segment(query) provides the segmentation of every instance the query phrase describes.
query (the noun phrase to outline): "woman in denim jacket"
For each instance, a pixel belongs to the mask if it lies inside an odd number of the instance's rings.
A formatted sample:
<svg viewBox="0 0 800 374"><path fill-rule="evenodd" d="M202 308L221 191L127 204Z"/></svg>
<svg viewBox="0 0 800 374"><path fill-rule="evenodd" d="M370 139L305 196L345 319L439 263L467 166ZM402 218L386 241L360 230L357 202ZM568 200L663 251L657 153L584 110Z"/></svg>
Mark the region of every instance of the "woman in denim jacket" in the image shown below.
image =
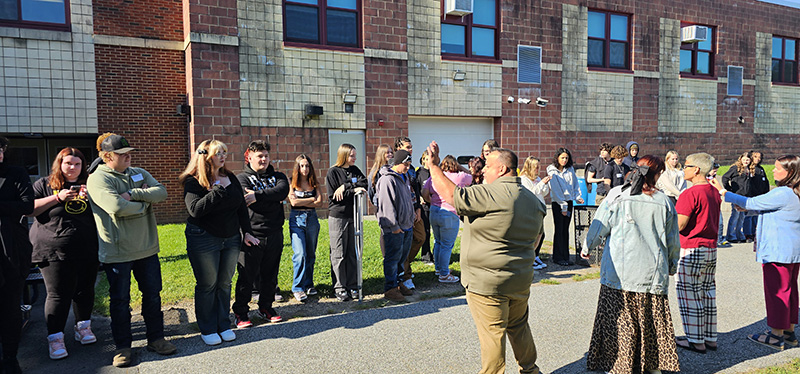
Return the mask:
<svg viewBox="0 0 800 374"><path fill-rule="evenodd" d="M588 248L596 248L606 238L601 264L601 288L587 363L588 370L601 370L617 374L624 373L658 372L658 370L680 371L667 293L669 275L676 273L680 250L677 216L674 206L666 195L654 187L665 166L663 160L650 154L639 159L624 185L613 188L599 207L587 234L582 257L588 258Z"/></svg>
<svg viewBox="0 0 800 374"><path fill-rule="evenodd" d="M748 335L749 340L780 350L786 345L799 346L794 330L798 322L798 274L800 270L800 157L791 154L776 159L773 175L778 187L765 194L750 198L727 191L715 179L711 183L719 190L725 201L751 211L759 211L755 245L758 261L762 263L762 267L767 316L767 324L772 330L760 334Z"/></svg>

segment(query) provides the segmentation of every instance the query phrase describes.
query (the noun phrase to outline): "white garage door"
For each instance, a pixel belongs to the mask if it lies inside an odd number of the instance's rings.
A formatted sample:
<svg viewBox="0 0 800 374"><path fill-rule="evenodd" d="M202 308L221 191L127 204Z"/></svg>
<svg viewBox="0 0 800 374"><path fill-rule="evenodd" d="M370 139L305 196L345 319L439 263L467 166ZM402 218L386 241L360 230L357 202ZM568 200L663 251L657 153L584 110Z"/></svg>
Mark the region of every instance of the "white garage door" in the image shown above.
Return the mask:
<svg viewBox="0 0 800 374"><path fill-rule="evenodd" d="M440 154L442 158L449 154L456 157L463 156L478 156L485 140L494 138L493 133L493 118L454 118L432 117L411 117L409 121L409 136L414 145L414 164L417 164L421 153L433 139L440 145Z"/></svg>

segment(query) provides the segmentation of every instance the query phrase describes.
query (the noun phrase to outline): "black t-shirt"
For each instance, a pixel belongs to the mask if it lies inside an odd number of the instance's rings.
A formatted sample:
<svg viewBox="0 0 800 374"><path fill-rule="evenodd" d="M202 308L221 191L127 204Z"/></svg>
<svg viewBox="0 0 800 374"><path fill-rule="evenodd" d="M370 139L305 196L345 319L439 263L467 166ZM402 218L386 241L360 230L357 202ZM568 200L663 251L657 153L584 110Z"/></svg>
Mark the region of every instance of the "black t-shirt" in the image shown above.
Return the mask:
<svg viewBox="0 0 800 374"><path fill-rule="evenodd" d="M616 162L613 161L608 163L607 167L605 168L603 178L611 180L611 188L624 184L626 175L630 171L630 167L624 164L617 165Z"/></svg>
<svg viewBox="0 0 800 374"><path fill-rule="evenodd" d="M32 262L75 260L98 260L98 242L95 221L87 198L77 198L72 200L57 204L36 216L30 232L30 239L33 245ZM52 196L58 192L51 189L49 177L42 177L33 184L34 198L38 199ZM80 183L65 182L63 189L68 189L75 185L80 186Z"/></svg>
<svg viewBox="0 0 800 374"><path fill-rule="evenodd" d="M604 179L604 172L609 162L605 161L602 157L598 156L587 164L586 170L588 176L588 172L595 172L595 178L600 179ZM597 192L598 195L605 196L608 191L606 188L604 183L598 183ZM586 185L589 185L588 180Z"/></svg>

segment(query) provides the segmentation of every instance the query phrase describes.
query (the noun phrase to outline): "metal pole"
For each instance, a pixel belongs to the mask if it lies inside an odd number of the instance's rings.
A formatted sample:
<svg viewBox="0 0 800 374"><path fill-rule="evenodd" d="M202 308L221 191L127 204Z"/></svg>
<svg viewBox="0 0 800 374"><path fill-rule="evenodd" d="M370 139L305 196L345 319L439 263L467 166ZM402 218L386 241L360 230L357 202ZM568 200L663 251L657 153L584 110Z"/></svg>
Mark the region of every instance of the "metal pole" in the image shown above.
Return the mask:
<svg viewBox="0 0 800 374"><path fill-rule="evenodd" d="M354 226L355 246L357 261L357 274L358 296L358 301L362 303L363 297L362 287L363 281L363 255L364 239L363 216L366 205L366 192L360 191L355 194L354 203Z"/></svg>

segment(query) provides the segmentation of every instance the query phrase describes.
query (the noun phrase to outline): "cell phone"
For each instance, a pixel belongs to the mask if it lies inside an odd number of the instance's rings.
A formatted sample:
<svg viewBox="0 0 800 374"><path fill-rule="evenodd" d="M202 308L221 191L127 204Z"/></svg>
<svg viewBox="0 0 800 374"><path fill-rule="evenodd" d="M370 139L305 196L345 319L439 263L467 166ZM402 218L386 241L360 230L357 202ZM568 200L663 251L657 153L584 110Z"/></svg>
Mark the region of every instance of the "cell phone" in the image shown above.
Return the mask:
<svg viewBox="0 0 800 374"><path fill-rule="evenodd" d="M76 192L76 193L80 192L81 188L81 186L79 185L74 185L70 187L70 191L72 192Z"/></svg>

